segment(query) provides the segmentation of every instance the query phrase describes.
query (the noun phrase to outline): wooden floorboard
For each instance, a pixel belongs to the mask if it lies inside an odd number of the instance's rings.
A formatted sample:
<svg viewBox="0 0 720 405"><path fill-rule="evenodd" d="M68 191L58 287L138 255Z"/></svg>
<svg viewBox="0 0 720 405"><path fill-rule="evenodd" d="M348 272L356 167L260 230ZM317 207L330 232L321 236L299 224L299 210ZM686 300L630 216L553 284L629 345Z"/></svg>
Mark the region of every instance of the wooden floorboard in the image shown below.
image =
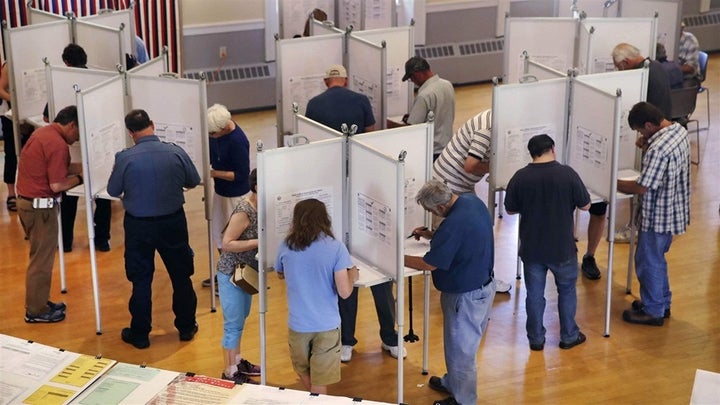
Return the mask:
<svg viewBox="0 0 720 405"><path fill-rule="evenodd" d="M525 290L522 280L515 280L517 218L510 215L495 221L496 243L496 276L514 284L510 295L497 295L487 332L478 354L480 402L504 404L653 403L681 404L689 401L696 368L720 372L720 251L719 247L720 155L720 67L720 54L711 55L707 85L711 89L712 125L709 131L701 132L702 163L692 168L692 221L687 234L676 238L668 255L673 296L672 318L661 328L625 324L620 314L638 295L638 285L633 276L631 295L625 293L628 245L616 245L611 299L610 336L604 336L607 273L602 258L603 277L599 282L579 278L577 322L588 337L587 343L568 351L558 349L557 299L552 281L548 283L545 322L548 333L544 352L530 352L525 334ZM0 293L2 300L0 332L81 353L98 354L120 361L219 377L222 367L222 313L210 311L210 291L199 284L208 274L207 226L205 221L201 189L187 193L187 210L196 269L194 280L199 299L197 317L201 329L193 342L179 342L172 320L169 280L159 259L153 295L154 327L149 350L137 350L120 341L120 330L130 322L126 306L131 287L124 274L122 208L119 203L113 204L112 251L97 254L102 334L96 334L85 212L78 213L74 251L66 255L67 275L67 294L60 294L59 272L54 273L51 299L68 303L67 319L57 324L26 324L23 320L24 287L28 250L17 215L0 208ZM342 381L330 387L330 393L394 403L396 396L396 361L381 351L371 293L361 290L357 337L359 341L351 362L342 366ZM267 319L268 384L301 389L301 385L293 371L288 354L284 284L271 273ZM405 403L426 404L442 396L427 388L427 376L422 375L422 342L409 344L404 377ZM456 128L477 112L490 106L491 84L457 87ZM429 373L443 374L442 318L439 306L439 293L431 288L429 330ZM261 111L234 116L253 141L260 139L270 148L275 141L275 111ZM259 362L259 321L257 297L243 336L243 355L250 360ZM423 279L413 279L414 332L422 337ZM586 212L579 219L579 251L585 251ZM700 97L695 115L705 127L705 96ZM607 257L607 243L602 242L598 257ZM480 185L477 192L486 200L486 185ZM4 202L7 193L3 187L0 198ZM404 314L406 331L410 319Z"/></svg>

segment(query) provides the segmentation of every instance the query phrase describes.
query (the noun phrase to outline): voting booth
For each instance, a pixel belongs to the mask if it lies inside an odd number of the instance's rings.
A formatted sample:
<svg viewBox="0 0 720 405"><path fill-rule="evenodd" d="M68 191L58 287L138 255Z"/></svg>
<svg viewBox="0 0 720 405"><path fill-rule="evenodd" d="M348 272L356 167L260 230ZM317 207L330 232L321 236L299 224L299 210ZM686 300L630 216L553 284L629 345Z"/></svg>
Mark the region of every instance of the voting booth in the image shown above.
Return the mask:
<svg viewBox="0 0 720 405"><path fill-rule="evenodd" d="M630 197L617 193L616 186L618 178L633 178L640 174L637 170L639 158L635 143L635 134L627 125L627 113L635 103L646 100L648 68L596 74L578 75L576 70L570 71L566 78L556 77L560 73L526 57L524 75L534 78L519 84L499 85L496 80L493 90L493 124L490 165L489 207L493 215L496 190L505 190L512 174L532 161L526 148L531 136L546 133L555 140L556 160L573 168L580 176L590 193L593 202L604 201L609 204L609 243L605 335L609 336L609 318L614 248L614 234L617 199ZM547 100L565 100L548 104ZM512 113L519 110L524 111L522 115ZM520 274L520 263L518 259L518 278Z"/></svg>
<svg viewBox="0 0 720 405"><path fill-rule="evenodd" d="M582 16L578 18L565 17L547 18L506 18L505 32L504 83L509 84L520 82L526 69L526 55L536 62L556 71L563 72L576 68L580 74L602 73L615 70L611 54L613 49L617 44L625 42L633 45L639 49L642 55L653 58L655 54L657 23L657 15L652 16L631 18L589 18ZM536 35L540 31L544 35Z"/></svg>
<svg viewBox="0 0 720 405"><path fill-rule="evenodd" d="M350 31L344 32L324 31L322 35L277 41L276 48L277 69L276 84L277 100L276 109L278 120L278 145L283 145L285 135L289 135L292 130L292 114L297 113L305 115L306 107L309 100L325 91L324 74L328 67L334 64L339 64L346 67L348 74L348 89L367 96L371 105L377 128L385 129L388 116L401 116L409 111L412 104L412 88L409 82L403 82L404 64L413 54L413 27L399 27L364 31ZM308 58L309 53L315 56Z"/></svg>
<svg viewBox="0 0 720 405"><path fill-rule="evenodd" d="M265 344L267 301L266 274L274 265L279 245L286 236L291 223L294 206L299 201L310 198L316 198L324 203L331 219L335 237L345 243L360 271L360 279L355 286L366 287L392 280L397 284L397 300L398 348L402 353L404 320L404 278L423 273L403 267L406 244L413 244L405 238L416 226L429 225L429 217L414 201L415 192L430 178L432 151L433 126L428 123L352 136L332 137L296 146L265 150L260 145L258 149L258 209L260 292L261 366L262 372L261 383L265 382L266 349ZM398 361L398 401L402 402L402 384L403 364L402 356Z"/></svg>

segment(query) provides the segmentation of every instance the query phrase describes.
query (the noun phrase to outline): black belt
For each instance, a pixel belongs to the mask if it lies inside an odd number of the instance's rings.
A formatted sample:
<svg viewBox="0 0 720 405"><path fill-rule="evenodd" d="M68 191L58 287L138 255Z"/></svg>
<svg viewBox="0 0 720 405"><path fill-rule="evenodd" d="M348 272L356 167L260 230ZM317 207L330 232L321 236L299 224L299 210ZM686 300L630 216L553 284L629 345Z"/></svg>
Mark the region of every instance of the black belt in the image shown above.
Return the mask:
<svg viewBox="0 0 720 405"><path fill-rule="evenodd" d="M173 213L165 215L157 216L152 216L138 217L126 212L126 215L133 219L143 221L160 221L172 218L173 217L183 213L183 209L182 208L177 211Z"/></svg>

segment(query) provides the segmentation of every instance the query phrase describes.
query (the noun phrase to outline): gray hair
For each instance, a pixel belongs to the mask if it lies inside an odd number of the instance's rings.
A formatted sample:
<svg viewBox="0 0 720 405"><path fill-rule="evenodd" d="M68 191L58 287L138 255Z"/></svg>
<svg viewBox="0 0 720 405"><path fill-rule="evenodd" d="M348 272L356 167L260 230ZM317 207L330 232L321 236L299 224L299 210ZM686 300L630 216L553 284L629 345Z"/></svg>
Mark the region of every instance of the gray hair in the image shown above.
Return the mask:
<svg viewBox="0 0 720 405"><path fill-rule="evenodd" d="M442 204L446 204L452 199L452 193L448 186L441 181L433 179L424 184L420 190L417 193L415 197L416 202L424 208L429 209L427 208L433 209Z"/></svg>
<svg viewBox="0 0 720 405"><path fill-rule="evenodd" d="M612 52L612 57L614 62L618 63L626 59L635 59L641 56L639 49L634 46L627 43L621 43L616 45Z"/></svg>

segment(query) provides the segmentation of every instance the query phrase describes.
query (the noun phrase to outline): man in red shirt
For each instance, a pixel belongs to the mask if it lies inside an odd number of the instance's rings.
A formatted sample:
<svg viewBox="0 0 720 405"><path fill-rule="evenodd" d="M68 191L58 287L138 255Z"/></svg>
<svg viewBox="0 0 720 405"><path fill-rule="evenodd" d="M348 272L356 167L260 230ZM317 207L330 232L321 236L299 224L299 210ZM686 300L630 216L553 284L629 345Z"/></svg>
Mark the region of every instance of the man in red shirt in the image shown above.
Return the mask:
<svg viewBox="0 0 720 405"><path fill-rule="evenodd" d="M83 183L80 163L71 163L68 145L75 143L79 138L77 110L76 106L67 106L58 113L52 124L38 129L33 134L21 152L16 186L18 197L17 205L22 225L30 243L30 252L26 278L26 306L25 321L29 323L44 322L58 322L64 320L66 306L63 302L54 303L49 300L58 231L58 207L56 200L62 192L79 185Z"/></svg>

